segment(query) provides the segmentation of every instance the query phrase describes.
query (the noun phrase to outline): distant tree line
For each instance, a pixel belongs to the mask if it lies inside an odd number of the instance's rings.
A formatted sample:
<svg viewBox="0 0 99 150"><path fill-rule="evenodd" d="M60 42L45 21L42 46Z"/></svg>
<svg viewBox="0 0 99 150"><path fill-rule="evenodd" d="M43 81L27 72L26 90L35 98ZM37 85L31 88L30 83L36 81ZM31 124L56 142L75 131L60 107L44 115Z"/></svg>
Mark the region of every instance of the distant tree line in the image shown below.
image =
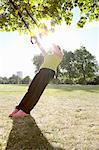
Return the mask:
<svg viewBox="0 0 99 150"><path fill-rule="evenodd" d="M95 56L93 56L89 51L88 52L84 46L82 46L78 49L77 49L73 52L69 51L68 53L66 50L63 50L64 56L62 61L60 65L58 66L56 75L54 79L51 82L55 84L95 84L93 85L99 84L99 66L96 60ZM6 77L0 77L0 84L28 84L32 81L31 80L29 76L27 76L24 78L23 79L16 75L12 75L12 76L8 78ZM44 60L42 55L41 54L39 55L34 56L33 60L33 64L36 66L35 73L37 73L39 71L40 67Z"/></svg>
<svg viewBox="0 0 99 150"><path fill-rule="evenodd" d="M66 50L63 50L64 56L62 61L60 65L58 66L56 78L53 79L55 80L51 81L56 84L99 84L99 66L96 60L95 56L93 56L89 51L88 52L84 46L82 46L78 49L77 49L73 52L69 51L68 53ZM33 61L33 63L36 67L35 73L36 72L39 70L40 66L43 62L43 57L41 54L39 55L34 56Z"/></svg>
<svg viewBox="0 0 99 150"><path fill-rule="evenodd" d="M0 77L0 84L29 84L31 80L29 76L27 76L24 78L23 79L15 75L12 75L12 76L8 78L6 77Z"/></svg>

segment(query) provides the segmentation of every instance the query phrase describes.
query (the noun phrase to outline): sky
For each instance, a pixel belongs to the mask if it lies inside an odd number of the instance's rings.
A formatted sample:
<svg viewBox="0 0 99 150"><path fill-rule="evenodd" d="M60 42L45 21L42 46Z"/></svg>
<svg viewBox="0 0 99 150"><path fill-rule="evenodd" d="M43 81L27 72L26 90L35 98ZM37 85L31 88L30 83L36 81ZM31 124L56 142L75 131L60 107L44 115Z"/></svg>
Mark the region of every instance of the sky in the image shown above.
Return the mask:
<svg viewBox="0 0 99 150"><path fill-rule="evenodd" d="M23 72L23 77L27 76L28 74L31 78L34 76L35 66L33 66L32 60L34 56L35 55L40 53L40 50L38 49L30 43L30 39L28 36L24 35L19 35L19 33L17 32L2 32L4 33L0 33L0 76L5 77L3 76L9 77L13 75L11 74L16 74L18 70ZM90 53L96 57L96 59L98 62L99 64L99 22L95 22L87 23L84 28L80 29L79 30L76 26L76 24L80 16L79 11L77 8L72 11L74 11L74 15L72 25L68 27L69 26L64 25L64 22L61 26L57 26L54 36L57 40L57 41L62 48L68 51L73 51L83 45Z"/></svg>

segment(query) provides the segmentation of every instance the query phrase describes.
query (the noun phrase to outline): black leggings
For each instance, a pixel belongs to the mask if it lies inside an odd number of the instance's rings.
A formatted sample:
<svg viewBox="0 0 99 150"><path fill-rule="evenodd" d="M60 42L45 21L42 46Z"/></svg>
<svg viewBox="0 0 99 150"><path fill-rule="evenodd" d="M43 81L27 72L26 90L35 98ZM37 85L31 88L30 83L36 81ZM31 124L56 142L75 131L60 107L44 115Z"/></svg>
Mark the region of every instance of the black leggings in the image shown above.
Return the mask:
<svg viewBox="0 0 99 150"><path fill-rule="evenodd" d="M38 101L44 90L47 85L48 85L49 81L53 79L55 74L55 71L52 70L47 68L41 68L43 69L39 69L41 70L36 74L29 87L28 90L21 101L18 106L15 107L20 110L20 109L29 114L30 114L30 112L36 104Z"/></svg>

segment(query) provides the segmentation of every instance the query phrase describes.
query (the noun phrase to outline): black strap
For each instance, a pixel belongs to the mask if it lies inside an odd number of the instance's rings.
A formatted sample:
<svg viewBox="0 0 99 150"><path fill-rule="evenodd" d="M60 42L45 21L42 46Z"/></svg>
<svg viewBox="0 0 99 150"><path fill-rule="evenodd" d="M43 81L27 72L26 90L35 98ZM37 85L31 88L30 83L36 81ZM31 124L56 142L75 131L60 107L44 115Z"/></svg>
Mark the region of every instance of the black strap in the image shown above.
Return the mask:
<svg viewBox="0 0 99 150"><path fill-rule="evenodd" d="M28 30L30 30L28 25L24 19L23 20L22 14L18 11L18 14L21 19L23 22L25 26ZM18 7L12 0L9 0L10 2L13 6L15 10L18 10Z"/></svg>
<svg viewBox="0 0 99 150"><path fill-rule="evenodd" d="M31 35L31 32L29 26L24 19L21 13L20 12L19 10L18 13L18 14L25 26L28 30L30 33ZM35 25L38 26L36 21L31 15L27 9L25 7L25 10L31 19L32 19L33 23L37 24ZM15 10L18 10L19 9L17 5L11 0L8 1L13 5L13 6ZM30 40L32 44L34 44L32 40L33 36L32 38L32 34Z"/></svg>

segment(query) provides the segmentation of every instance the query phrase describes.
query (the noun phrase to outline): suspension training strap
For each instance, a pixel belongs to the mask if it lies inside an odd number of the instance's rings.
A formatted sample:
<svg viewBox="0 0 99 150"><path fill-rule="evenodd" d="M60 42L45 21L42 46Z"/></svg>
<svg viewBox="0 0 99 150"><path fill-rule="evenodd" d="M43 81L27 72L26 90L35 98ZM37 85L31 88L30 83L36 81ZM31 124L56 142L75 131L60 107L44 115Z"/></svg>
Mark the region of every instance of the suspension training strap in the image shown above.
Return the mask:
<svg viewBox="0 0 99 150"><path fill-rule="evenodd" d="M21 19L25 26L28 30L30 34L30 38L31 36L30 40L32 44L34 44L32 40L33 36L33 34L29 27L29 26L23 18L23 17L19 10L18 11L18 7L19 6L15 5L15 3L11 0L8 1L13 5L14 9L18 12L17 13ZM37 25L37 23L36 22L30 14L28 10L25 8L25 9L27 13L35 24Z"/></svg>

